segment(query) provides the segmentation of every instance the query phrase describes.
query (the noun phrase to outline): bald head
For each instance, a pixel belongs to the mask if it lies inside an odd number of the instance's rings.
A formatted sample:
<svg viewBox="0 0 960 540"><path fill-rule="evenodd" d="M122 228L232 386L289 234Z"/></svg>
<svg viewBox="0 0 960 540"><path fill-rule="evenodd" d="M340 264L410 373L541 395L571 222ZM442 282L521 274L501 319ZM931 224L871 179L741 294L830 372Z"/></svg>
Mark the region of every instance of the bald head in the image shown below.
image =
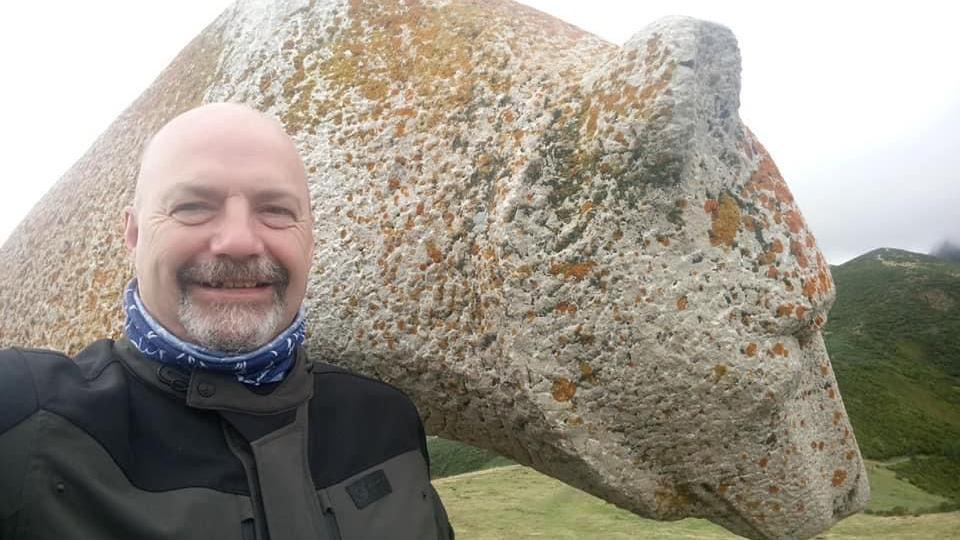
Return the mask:
<svg viewBox="0 0 960 540"><path fill-rule="evenodd" d="M239 139L245 139L254 134L264 150L271 152L279 159L283 159L291 169L304 179L305 189L306 185L304 166L295 145L277 120L245 105L233 103L211 103L187 111L172 119L150 138L143 151L134 196L134 209L139 210L151 180L169 159L178 152L192 147L199 150L214 145L224 146Z"/></svg>
<svg viewBox="0 0 960 540"><path fill-rule="evenodd" d="M235 351L256 349L280 333L293 321L303 300L313 249L311 208L303 163L293 143L279 122L243 105L222 103L205 105L177 116L156 133L145 149L137 181L134 206L125 213L125 242L133 255L140 296L150 315L178 337L210 348Z"/></svg>

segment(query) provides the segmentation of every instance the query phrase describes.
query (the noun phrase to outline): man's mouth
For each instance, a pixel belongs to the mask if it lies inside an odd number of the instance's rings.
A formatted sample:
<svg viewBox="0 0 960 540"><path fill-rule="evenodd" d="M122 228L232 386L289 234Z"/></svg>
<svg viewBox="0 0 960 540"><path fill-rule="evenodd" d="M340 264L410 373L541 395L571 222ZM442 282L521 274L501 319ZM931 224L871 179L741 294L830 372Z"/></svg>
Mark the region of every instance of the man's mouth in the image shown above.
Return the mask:
<svg viewBox="0 0 960 540"><path fill-rule="evenodd" d="M224 302L261 303L280 300L288 282L288 276L283 267L269 259L260 259L242 263L223 258L187 265L180 269L177 276L184 292L203 302L219 303Z"/></svg>
<svg viewBox="0 0 960 540"><path fill-rule="evenodd" d="M272 286L273 283L266 281L202 281L198 284L203 287L221 289L250 289L268 287Z"/></svg>
<svg viewBox="0 0 960 540"><path fill-rule="evenodd" d="M189 289L189 293L196 301L219 303L223 302L262 303L273 301L278 298L279 292L274 283L267 281L195 281Z"/></svg>

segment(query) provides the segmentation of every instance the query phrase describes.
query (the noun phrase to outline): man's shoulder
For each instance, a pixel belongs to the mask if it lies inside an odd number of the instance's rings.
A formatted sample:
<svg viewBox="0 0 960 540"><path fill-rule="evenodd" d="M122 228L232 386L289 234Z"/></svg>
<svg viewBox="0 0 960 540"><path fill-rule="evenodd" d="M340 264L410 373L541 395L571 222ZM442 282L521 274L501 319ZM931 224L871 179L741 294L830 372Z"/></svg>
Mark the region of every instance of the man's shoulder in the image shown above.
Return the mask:
<svg viewBox="0 0 960 540"><path fill-rule="evenodd" d="M409 442L415 442L416 438L422 430L420 415L414 402L404 391L387 382L337 366L321 362L314 362L310 369L314 379L314 394L312 408L319 416L336 417L335 422L343 422L361 426L380 426L384 433L403 434L403 438L413 435Z"/></svg>
<svg viewBox="0 0 960 540"><path fill-rule="evenodd" d="M113 359L113 340L103 339L94 342L85 348L72 358L63 352L47 349L28 347L13 347L0 349L0 368L21 378L29 376L36 382L44 382L52 378L58 379L65 376L73 378L88 379L95 378Z"/></svg>
<svg viewBox="0 0 960 540"><path fill-rule="evenodd" d="M338 397L365 400L385 400L408 403L412 406L412 401L402 390L385 381L349 370L345 368L324 362L315 361L309 364L309 370L313 376L316 391L328 395L332 393Z"/></svg>
<svg viewBox="0 0 960 540"><path fill-rule="evenodd" d="M0 349L0 431L8 429L27 416L44 407L53 400L64 401L65 397L73 394L73 388L86 386L100 375L113 359L112 349L113 341L101 340L90 345L72 358L59 351L27 347L15 347Z"/></svg>

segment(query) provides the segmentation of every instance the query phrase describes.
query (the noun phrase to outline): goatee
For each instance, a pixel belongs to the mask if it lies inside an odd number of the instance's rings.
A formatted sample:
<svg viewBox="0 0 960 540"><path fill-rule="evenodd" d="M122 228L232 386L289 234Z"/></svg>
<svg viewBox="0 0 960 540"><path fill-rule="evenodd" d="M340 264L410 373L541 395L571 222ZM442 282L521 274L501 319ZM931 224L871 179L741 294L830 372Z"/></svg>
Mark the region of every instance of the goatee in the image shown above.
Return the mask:
<svg viewBox="0 0 960 540"><path fill-rule="evenodd" d="M223 256L212 260L195 263L182 267L177 274L181 292L178 314L191 342L206 348L231 353L242 353L255 350L266 344L282 330L284 307L283 298L289 279L288 272L276 262L264 256L240 262ZM239 302L220 302L197 305L192 299L188 291L191 286L226 282L245 282L268 283L273 287L273 299L269 306Z"/></svg>

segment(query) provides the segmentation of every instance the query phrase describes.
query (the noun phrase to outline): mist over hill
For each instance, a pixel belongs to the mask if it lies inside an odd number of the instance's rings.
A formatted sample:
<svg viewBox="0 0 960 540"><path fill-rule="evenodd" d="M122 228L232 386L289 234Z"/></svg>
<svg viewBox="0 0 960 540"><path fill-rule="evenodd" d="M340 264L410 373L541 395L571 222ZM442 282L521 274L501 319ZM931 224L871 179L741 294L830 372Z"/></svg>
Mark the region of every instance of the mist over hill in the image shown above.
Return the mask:
<svg viewBox="0 0 960 540"><path fill-rule="evenodd" d="M931 256L954 262L960 262L960 245L955 244L950 241L944 241L930 253Z"/></svg>

